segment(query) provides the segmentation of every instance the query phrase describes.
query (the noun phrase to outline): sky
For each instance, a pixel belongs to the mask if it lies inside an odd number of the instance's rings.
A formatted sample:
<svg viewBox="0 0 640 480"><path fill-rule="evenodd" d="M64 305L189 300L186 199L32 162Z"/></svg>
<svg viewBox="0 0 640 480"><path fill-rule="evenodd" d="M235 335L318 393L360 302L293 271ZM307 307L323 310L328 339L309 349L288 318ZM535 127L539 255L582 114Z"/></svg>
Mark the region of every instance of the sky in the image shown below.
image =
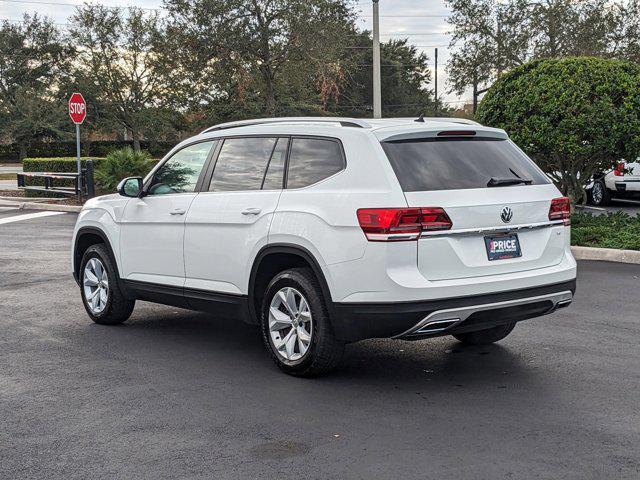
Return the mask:
<svg viewBox="0 0 640 480"><path fill-rule="evenodd" d="M391 38L405 38L429 55L433 79L434 61L434 48L438 46L438 63L439 97L453 106L461 106L465 101L469 101L470 95L466 94L461 97L448 93L446 63L449 57L449 26L446 22L446 17L450 12L443 0L380 0L380 22L381 40L387 40ZM24 13L36 13L49 17L56 23L66 24L74 9L73 4L83 4L81 0L0 0L0 19L19 20ZM355 0L353 8L358 15L357 22L362 29L372 29L372 4L370 0ZM111 6L135 6L145 8L161 8L161 0L141 0L134 2L127 0L99 0L101 4Z"/></svg>

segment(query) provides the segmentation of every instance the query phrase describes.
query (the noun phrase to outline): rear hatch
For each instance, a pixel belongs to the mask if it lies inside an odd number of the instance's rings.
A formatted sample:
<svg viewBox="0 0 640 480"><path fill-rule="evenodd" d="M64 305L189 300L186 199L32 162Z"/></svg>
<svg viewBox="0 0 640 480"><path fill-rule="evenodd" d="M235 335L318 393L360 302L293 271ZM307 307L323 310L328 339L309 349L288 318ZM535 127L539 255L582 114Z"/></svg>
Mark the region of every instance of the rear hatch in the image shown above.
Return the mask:
<svg viewBox="0 0 640 480"><path fill-rule="evenodd" d="M552 199L560 197L556 188L533 162L505 136L490 132L463 131L440 132L425 138L386 139L382 144L404 192L409 207L442 207L451 220L451 229L424 233L418 241L417 263L422 275L431 280L444 280L513 273L556 265L562 261L569 231L561 221L550 222L549 212Z"/></svg>

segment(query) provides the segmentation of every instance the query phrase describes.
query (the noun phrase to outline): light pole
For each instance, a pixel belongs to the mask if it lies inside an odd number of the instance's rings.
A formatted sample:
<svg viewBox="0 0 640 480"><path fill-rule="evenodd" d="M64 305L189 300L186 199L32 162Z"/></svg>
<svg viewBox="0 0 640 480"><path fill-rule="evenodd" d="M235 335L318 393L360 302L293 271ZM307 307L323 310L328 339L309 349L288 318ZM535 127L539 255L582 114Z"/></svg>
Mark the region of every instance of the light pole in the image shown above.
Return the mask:
<svg viewBox="0 0 640 480"><path fill-rule="evenodd" d="M435 78L435 91L434 95L435 105L435 116L438 117L438 48L435 48L435 66L434 70Z"/></svg>
<svg viewBox="0 0 640 480"><path fill-rule="evenodd" d="M381 77L380 54L380 43L379 20L379 0L373 0L373 114L374 118L381 118L382 113L381 94Z"/></svg>

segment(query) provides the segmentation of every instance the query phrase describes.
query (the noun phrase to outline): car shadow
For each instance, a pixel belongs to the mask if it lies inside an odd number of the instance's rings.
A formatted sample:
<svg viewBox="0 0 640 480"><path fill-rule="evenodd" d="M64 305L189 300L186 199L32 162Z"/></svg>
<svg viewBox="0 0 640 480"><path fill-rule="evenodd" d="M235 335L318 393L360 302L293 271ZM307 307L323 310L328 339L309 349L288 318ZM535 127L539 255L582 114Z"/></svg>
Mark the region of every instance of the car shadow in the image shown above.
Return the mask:
<svg viewBox="0 0 640 480"><path fill-rule="evenodd" d="M509 348L509 338L501 344L482 346L466 346L448 336L418 341L404 341L388 339L373 339L347 345L343 359L335 371L328 375L316 378L314 382L338 386L350 384L377 386L401 385L405 388L419 386L423 389L455 388L483 384L500 388L534 381L530 367L515 348ZM113 340L112 345L117 345L120 354L127 355L127 348L133 348L146 358L165 361L168 355L179 363L175 368L190 369L192 360L204 365L215 365L216 374L237 379L241 376L254 377L257 372L264 378L281 383L307 381L303 379L283 375L272 362L264 347L260 330L237 319L218 317L208 314L141 303L128 322L117 328L97 326Z"/></svg>

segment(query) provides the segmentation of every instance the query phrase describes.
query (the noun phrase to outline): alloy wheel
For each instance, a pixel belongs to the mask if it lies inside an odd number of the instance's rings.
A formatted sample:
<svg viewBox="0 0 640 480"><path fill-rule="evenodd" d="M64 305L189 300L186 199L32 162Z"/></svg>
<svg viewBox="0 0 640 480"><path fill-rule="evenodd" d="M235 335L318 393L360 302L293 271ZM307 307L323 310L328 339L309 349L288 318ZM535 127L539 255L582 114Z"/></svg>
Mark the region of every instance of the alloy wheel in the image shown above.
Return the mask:
<svg viewBox="0 0 640 480"><path fill-rule="evenodd" d="M83 273L83 286L85 301L92 313L97 314L101 313L105 308L107 304L109 289L109 285L107 271L100 259L96 258L91 258L86 264Z"/></svg>
<svg viewBox="0 0 640 480"><path fill-rule="evenodd" d="M597 182L593 185L592 190L592 197L593 201L595 204L599 204L602 202L603 198L603 189L602 185L598 182Z"/></svg>
<svg viewBox="0 0 640 480"><path fill-rule="evenodd" d="M313 332L313 323L312 316L308 302L301 292L291 287L283 287L275 293L270 303L269 312L269 332L274 349L281 358L287 361L296 361L301 359L307 352L310 346Z"/></svg>

